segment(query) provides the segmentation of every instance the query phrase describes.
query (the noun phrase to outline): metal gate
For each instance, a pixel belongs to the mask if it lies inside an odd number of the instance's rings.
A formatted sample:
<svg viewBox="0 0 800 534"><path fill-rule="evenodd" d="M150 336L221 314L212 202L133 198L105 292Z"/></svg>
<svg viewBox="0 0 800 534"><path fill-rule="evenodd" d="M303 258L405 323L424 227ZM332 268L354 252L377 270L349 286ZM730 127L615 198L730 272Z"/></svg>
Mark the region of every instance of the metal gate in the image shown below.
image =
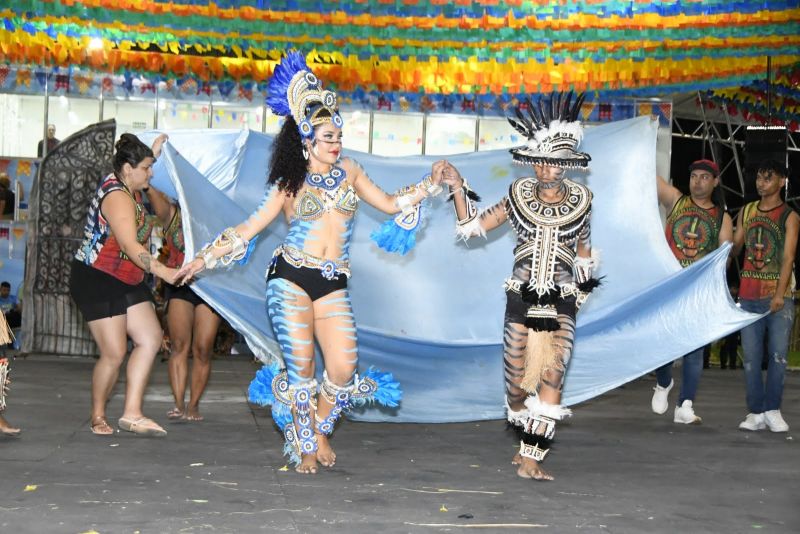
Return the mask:
<svg viewBox="0 0 800 534"><path fill-rule="evenodd" d="M101 178L111 172L116 125L114 119L92 125L62 141L43 160L33 185L30 203L27 252L23 293L23 352L52 353L64 355L97 355L97 348L83 318L68 293L72 259L82 239L89 204Z"/></svg>

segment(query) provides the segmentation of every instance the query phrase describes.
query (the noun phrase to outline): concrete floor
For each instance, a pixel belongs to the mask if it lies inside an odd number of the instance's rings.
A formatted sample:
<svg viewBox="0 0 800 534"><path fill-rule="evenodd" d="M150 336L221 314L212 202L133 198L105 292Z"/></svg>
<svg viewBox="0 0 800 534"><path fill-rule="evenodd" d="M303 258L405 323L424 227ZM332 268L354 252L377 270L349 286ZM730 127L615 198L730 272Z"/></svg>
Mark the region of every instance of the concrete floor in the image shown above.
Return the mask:
<svg viewBox="0 0 800 534"><path fill-rule="evenodd" d="M482 532L800 532L800 450L792 434L752 433L736 430L745 413L742 371L706 370L695 405L704 424L692 427L671 423L672 410L658 417L648 408L654 380L649 376L578 407L571 421L559 427L556 446L545 465L558 477L553 483L538 483L518 478L509 462L516 448L502 421L434 425L343 423L333 440L339 456L336 466L314 477L295 475L279 452L283 443L266 410L249 408L243 397L255 366L243 356L215 360L211 383L202 406L206 422L166 424L165 412L172 406L165 363L156 364L144 409L170 431L166 438L141 438L125 432L106 438L91 435L88 426L92 360L34 356L11 362L13 385L6 417L25 431L19 438L0 437L0 533L303 532L383 533L454 532L475 528ZM800 372L787 375L783 414L794 432L800 429ZM121 383L108 407L113 424L122 411Z"/></svg>

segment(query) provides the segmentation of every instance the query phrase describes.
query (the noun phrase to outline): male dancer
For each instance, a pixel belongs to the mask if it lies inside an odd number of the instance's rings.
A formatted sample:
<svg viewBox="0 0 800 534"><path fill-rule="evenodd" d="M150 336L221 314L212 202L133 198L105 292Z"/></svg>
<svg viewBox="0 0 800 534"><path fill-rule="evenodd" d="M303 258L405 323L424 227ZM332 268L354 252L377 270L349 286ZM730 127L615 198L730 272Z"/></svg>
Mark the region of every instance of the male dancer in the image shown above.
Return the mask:
<svg viewBox="0 0 800 534"><path fill-rule="evenodd" d="M565 97L559 94L548 103L540 102L537 108L529 99L523 109L515 108L516 117L508 119L513 126L528 139L528 144L510 150L515 163L533 166L536 176L518 179L511 184L508 195L495 205L479 212L473 202L478 199L456 169L446 162L436 162L433 174L441 173L450 188L456 212L458 234L464 239L484 234L508 221L517 235L513 271L505 283L507 302L504 325L504 359L508 421L520 439L519 453L512 463L519 464L517 476L539 480L552 480L552 476L543 470L540 465L548 452L554 436L556 422L571 414L571 410L561 404L561 391L573 344L577 310L597 283L591 274L596 262L591 258L590 221L592 192L585 186L565 178L565 168L587 168L590 156L576 150L582 139L582 126L577 120L584 96L572 103L571 93Z"/></svg>

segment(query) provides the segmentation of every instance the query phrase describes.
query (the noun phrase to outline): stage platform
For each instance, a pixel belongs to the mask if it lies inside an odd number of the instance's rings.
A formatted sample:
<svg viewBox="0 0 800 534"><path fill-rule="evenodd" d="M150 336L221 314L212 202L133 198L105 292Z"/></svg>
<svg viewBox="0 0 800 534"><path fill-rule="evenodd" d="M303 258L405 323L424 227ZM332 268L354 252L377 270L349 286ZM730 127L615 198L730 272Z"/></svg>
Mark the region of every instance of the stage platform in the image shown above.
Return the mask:
<svg viewBox="0 0 800 534"><path fill-rule="evenodd" d="M344 422L332 440L339 456L335 467L312 477L297 475L281 455L283 442L265 409L254 409L245 402L246 389L256 366L242 355L215 360L209 387L201 407L206 420L199 423L167 423L166 412L172 405L165 361L155 364L144 412L164 425L170 433L165 438L143 438L123 431L111 437L93 436L89 429L90 384L93 360L31 355L11 362L13 384L5 416L24 431L18 438L0 436L0 533L229 533L270 532L335 533L518 532L689 533L800 532L800 450L793 436L800 428L800 372L787 373L783 413L792 430L788 434L740 432L736 427L746 414L742 370L706 369L695 404L702 426L672 424L672 410L660 417L649 411L654 378L644 378L576 407L573 419L559 427L556 445L545 465L557 478L548 484L518 478L510 462L516 447L502 420L454 424L375 424ZM107 410L114 427L122 409L123 377Z"/></svg>

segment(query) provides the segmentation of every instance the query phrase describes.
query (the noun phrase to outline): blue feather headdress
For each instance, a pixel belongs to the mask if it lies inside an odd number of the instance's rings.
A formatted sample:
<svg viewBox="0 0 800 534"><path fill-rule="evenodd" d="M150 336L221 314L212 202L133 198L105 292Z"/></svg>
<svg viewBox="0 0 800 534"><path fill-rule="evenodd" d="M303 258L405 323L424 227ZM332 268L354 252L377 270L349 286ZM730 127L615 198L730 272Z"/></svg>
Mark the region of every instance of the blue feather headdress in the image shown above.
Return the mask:
<svg viewBox="0 0 800 534"><path fill-rule="evenodd" d="M313 138L314 127L329 122L340 129L343 125L343 121L338 111L336 94L332 91L323 90L321 82L308 67L302 53L293 50L277 65L269 82L266 103L275 114L282 116L293 116L303 140Z"/></svg>

